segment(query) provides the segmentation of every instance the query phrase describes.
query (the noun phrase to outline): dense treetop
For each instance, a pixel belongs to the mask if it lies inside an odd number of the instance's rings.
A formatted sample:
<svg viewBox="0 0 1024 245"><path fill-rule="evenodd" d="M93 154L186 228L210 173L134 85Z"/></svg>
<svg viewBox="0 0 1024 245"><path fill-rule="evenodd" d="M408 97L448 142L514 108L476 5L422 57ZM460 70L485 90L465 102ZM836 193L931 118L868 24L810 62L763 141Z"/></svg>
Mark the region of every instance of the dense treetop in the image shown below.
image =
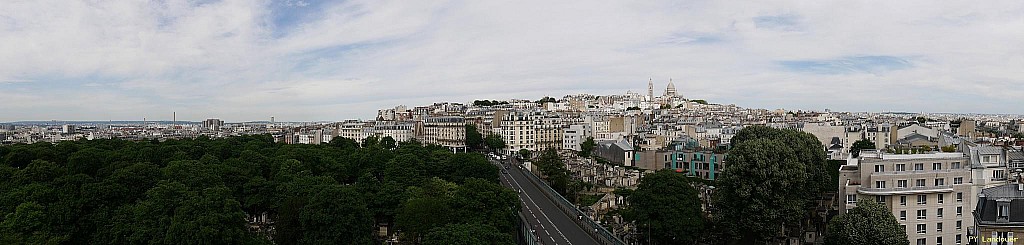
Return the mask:
<svg viewBox="0 0 1024 245"><path fill-rule="evenodd" d="M498 185L498 170L480 154L452 153L444 148L383 139L369 139L361 143L339 137L325 145L289 145L274 143L270 136L244 136L213 140L203 137L198 139L136 142L117 140L67 141L56 144L44 143L0 147L0 227L0 244L122 244L126 243L181 244L269 244L265 235L248 231L246 217L265 213L275 221L274 242L280 244L374 244L375 224L391 224L402 231L403 240L431 244L445 244L468 237L485 242L464 244L513 244L519 204L515 193Z"/></svg>
<svg viewBox="0 0 1024 245"><path fill-rule="evenodd" d="M907 236L899 222L887 208L883 205L870 200L859 200L856 207L843 214L837 216L829 222L830 232L825 238L825 244L834 245L902 245L909 244Z"/></svg>

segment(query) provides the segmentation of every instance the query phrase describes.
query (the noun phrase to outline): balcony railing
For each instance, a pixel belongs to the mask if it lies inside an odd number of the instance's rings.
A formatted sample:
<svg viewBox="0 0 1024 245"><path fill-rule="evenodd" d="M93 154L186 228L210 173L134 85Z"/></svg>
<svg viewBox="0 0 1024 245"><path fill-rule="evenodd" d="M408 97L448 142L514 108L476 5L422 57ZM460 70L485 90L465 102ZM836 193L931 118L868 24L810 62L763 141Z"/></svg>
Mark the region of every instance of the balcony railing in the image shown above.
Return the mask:
<svg viewBox="0 0 1024 245"><path fill-rule="evenodd" d="M899 175L922 174L930 174L943 173L966 172L970 172L970 169L942 169L938 170L917 170L897 171L875 172L869 174L879 176L892 175Z"/></svg>
<svg viewBox="0 0 1024 245"><path fill-rule="evenodd" d="M948 185L941 186L910 187L900 188L895 187L891 188L866 188L862 187L857 189L858 193L862 194L875 195L898 194L911 194L928 193L951 192L953 191L952 186Z"/></svg>

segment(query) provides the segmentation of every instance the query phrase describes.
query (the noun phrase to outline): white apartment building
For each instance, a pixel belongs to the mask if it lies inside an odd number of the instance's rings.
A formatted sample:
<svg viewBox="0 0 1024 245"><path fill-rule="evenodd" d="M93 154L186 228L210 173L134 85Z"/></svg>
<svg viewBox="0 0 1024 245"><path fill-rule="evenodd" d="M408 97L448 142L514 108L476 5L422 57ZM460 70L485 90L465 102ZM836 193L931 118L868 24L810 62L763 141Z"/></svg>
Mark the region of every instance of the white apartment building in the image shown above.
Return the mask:
<svg viewBox="0 0 1024 245"><path fill-rule="evenodd" d="M420 134L420 141L425 144L433 144L447 147L451 149L455 152L465 152L467 147L465 142L466 138L466 119L462 117L452 116L434 117L427 118L423 121L422 134Z"/></svg>
<svg viewBox="0 0 1024 245"><path fill-rule="evenodd" d="M840 196L845 202L840 208L841 213L856 206L856 201L866 198L880 203L891 211L904 229L911 244L966 244L969 230L974 222L972 214L975 198L972 189L972 177L969 157L962 153L907 154L908 155L885 154L880 151L873 152L863 151L857 165L845 165L840 168Z"/></svg>
<svg viewBox="0 0 1024 245"><path fill-rule="evenodd" d="M539 118L534 126L535 132L537 139L535 142L537 151L542 151L548 149L553 149L558 150L562 149L563 143L563 130L560 118L557 116L544 116Z"/></svg>
<svg viewBox="0 0 1024 245"><path fill-rule="evenodd" d="M581 145L586 139L589 135L588 130L586 125L577 124L575 125L569 125L564 127L563 132L562 149L566 150L581 151Z"/></svg>
<svg viewBox="0 0 1024 245"><path fill-rule="evenodd" d="M401 142L408 141L415 138L415 131L414 133L415 124L411 122L391 121L376 121L373 125L373 135L374 135L380 138L391 137L397 142Z"/></svg>
<svg viewBox="0 0 1024 245"><path fill-rule="evenodd" d="M346 138L355 140L356 142L360 142L364 139L368 137L373 135L373 130L374 126L373 122L362 122L354 120L350 120L340 123L338 126L338 136Z"/></svg>
<svg viewBox="0 0 1024 245"><path fill-rule="evenodd" d="M532 151L536 151L536 133L535 126L536 114L526 111L500 111L495 113L494 120L496 126L493 130L501 135L506 144L506 148L504 154L518 154L518 150L525 149Z"/></svg>

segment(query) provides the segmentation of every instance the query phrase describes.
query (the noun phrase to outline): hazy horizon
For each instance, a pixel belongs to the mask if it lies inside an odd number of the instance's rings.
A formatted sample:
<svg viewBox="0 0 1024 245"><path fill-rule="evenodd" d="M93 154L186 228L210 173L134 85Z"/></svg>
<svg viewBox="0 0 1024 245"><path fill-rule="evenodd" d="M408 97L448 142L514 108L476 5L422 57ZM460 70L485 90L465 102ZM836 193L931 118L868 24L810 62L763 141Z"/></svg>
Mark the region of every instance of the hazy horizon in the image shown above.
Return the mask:
<svg viewBox="0 0 1024 245"><path fill-rule="evenodd" d="M735 3L710 1L588 2L577 4L559 2L365 1L248 1L244 0L161 2L102 1L94 2L44 0L0 2L0 52L0 122L63 119L135 120L144 118L170 120L172 111L189 120L219 118L229 121L259 121L275 116L278 121L332 121L373 118L377 110L401 105L414 106L446 101L463 103L477 99L560 97L567 94L622 94L628 90L646 95L648 79L654 79L655 95L661 95L670 78L683 97L751 108L802 110L881 111L1024 114L1019 104L1024 88L1024 1L956 2L907 1L876 3L837 1L807 2L799 1Z"/></svg>

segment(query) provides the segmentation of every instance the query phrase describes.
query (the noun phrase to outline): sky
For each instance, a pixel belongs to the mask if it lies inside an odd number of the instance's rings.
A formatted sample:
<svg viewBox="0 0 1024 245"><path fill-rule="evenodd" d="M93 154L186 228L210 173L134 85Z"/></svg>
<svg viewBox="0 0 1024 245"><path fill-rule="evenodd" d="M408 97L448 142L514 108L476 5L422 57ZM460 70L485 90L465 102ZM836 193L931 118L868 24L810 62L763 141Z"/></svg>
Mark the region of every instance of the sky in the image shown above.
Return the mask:
<svg viewBox="0 0 1024 245"><path fill-rule="evenodd" d="M582 93L603 94L646 93L648 79L654 80L656 94L661 94L670 78L683 97L752 108L803 110L1007 113L1024 115L1024 1L826 1L609 1L330 1L296 0L260 1L244 0L144 1L0 0L0 121L50 120L169 120L175 112L179 121L219 118L229 121L269 120L272 115L278 121L330 121L374 118L378 109L446 102L469 102L476 99L536 99Z"/></svg>

